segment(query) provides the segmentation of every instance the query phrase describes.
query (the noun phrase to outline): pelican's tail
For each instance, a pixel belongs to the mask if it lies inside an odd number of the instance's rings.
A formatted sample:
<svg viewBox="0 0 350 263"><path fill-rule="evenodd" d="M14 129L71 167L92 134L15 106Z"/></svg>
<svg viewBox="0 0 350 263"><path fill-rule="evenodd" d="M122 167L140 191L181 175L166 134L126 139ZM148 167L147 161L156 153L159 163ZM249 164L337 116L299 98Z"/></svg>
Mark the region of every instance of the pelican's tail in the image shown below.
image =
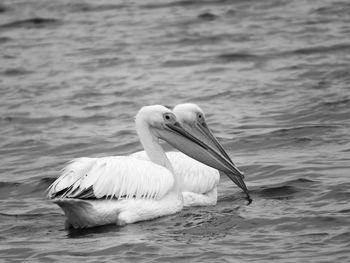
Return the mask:
<svg viewBox="0 0 350 263"><path fill-rule="evenodd" d="M70 198L64 199L54 199L53 202L60 206L64 212L67 218L67 222L66 226L71 226L74 228L87 228L102 225L112 224L116 223L119 213L118 209L110 209L108 204L109 202L105 200L98 201L94 200L94 201L78 199Z"/></svg>

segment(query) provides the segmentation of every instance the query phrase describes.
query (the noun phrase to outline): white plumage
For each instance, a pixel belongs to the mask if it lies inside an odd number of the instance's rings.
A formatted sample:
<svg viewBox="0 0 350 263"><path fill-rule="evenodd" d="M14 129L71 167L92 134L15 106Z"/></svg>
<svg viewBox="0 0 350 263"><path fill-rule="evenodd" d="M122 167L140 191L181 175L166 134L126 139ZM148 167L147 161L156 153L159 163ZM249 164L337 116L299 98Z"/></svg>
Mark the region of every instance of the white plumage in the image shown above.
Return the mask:
<svg viewBox="0 0 350 263"><path fill-rule="evenodd" d="M230 164L218 153L214 151L203 142L189 133L178 123L174 114L163 106L157 105L142 108L137 115L135 121L138 134L141 142L150 160L141 160L132 156L115 156L99 158L79 158L74 160L63 169L62 174L49 188L48 197L62 208L67 218L67 226L72 226L76 228L83 228L114 223L121 225L137 222L175 213L181 210L183 206L183 200L181 192L182 184L182 179L177 173L173 173L173 168L164 151L159 143L159 139L163 139L175 147L189 155L214 167L226 171L231 171ZM200 179L192 180L191 185L200 191L204 189L202 185L195 186L196 182L200 183ZM173 162L176 167L183 165L182 161L179 163ZM212 182L207 185L216 184ZM193 177L197 177L194 172Z"/></svg>

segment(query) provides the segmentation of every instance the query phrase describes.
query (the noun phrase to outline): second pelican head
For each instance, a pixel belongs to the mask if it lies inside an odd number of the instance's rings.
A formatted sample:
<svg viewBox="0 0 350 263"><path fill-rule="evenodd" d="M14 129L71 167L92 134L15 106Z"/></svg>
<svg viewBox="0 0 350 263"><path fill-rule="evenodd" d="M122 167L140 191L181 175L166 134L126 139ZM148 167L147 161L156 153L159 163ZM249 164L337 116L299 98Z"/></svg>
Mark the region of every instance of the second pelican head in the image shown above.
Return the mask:
<svg viewBox="0 0 350 263"><path fill-rule="evenodd" d="M244 176L242 172L238 169L231 159L222 146L216 138L212 133L207 125L205 115L203 111L198 105L191 103L186 103L182 104L179 104L174 107L173 111L176 116L178 120L188 132L192 134L204 142L208 145L215 151L221 154L229 165L230 171L217 169L224 173L238 186L246 193L249 201L251 201L249 191L246 186L243 180Z"/></svg>

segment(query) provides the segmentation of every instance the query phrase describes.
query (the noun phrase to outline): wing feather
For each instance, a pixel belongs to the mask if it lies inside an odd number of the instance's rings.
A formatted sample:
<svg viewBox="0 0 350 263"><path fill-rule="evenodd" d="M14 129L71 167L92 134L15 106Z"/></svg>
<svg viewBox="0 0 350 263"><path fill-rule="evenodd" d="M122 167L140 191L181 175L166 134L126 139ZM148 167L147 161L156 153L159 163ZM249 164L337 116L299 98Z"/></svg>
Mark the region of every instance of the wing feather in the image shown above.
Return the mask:
<svg viewBox="0 0 350 263"><path fill-rule="evenodd" d="M68 163L66 167L63 168L61 172L62 174L58 179L54 181L48 189L49 193L48 194L51 198L55 197L58 193L67 191L68 188L70 188L86 174L91 168L95 162L96 158L91 158L84 157L80 158L74 159Z"/></svg>
<svg viewBox="0 0 350 263"><path fill-rule="evenodd" d="M111 156L113 157L95 158L81 158L74 160L65 167L62 174L49 188L49 197L53 198L57 197L57 192L65 190L63 194L58 197L63 198L119 198L147 198L160 199L170 191L174 185L174 177L168 169L149 161L141 160L128 156Z"/></svg>
<svg viewBox="0 0 350 263"><path fill-rule="evenodd" d="M187 191L197 193L201 193L199 194L210 192L219 182L220 177L219 172L215 169L195 160L192 158L180 152L166 152L167 156L171 163L173 167L174 173L181 177L183 181L183 187L182 191ZM149 160L149 159L145 151L141 151L134 153L130 156L137 158L141 160Z"/></svg>
<svg viewBox="0 0 350 263"><path fill-rule="evenodd" d="M188 191L198 193L206 193L211 191L219 182L220 176L218 170L208 166L180 152L168 152L167 155L173 167L174 171L177 175L181 176L183 180L183 191Z"/></svg>

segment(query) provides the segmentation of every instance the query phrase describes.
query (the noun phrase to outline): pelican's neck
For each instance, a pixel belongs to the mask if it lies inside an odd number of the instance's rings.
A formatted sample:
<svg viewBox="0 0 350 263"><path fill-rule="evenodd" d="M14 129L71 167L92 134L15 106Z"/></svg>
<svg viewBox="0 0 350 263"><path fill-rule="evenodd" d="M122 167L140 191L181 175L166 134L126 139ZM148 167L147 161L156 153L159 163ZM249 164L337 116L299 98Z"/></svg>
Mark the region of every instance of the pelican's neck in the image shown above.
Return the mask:
<svg viewBox="0 0 350 263"><path fill-rule="evenodd" d="M174 190L181 193L181 181L175 173L171 164L159 142L159 139L155 135L155 134L151 132L148 124L144 122L140 122L136 121L136 128L139 138L144 149L147 155L151 161L166 168L173 174L175 181L175 185Z"/></svg>

